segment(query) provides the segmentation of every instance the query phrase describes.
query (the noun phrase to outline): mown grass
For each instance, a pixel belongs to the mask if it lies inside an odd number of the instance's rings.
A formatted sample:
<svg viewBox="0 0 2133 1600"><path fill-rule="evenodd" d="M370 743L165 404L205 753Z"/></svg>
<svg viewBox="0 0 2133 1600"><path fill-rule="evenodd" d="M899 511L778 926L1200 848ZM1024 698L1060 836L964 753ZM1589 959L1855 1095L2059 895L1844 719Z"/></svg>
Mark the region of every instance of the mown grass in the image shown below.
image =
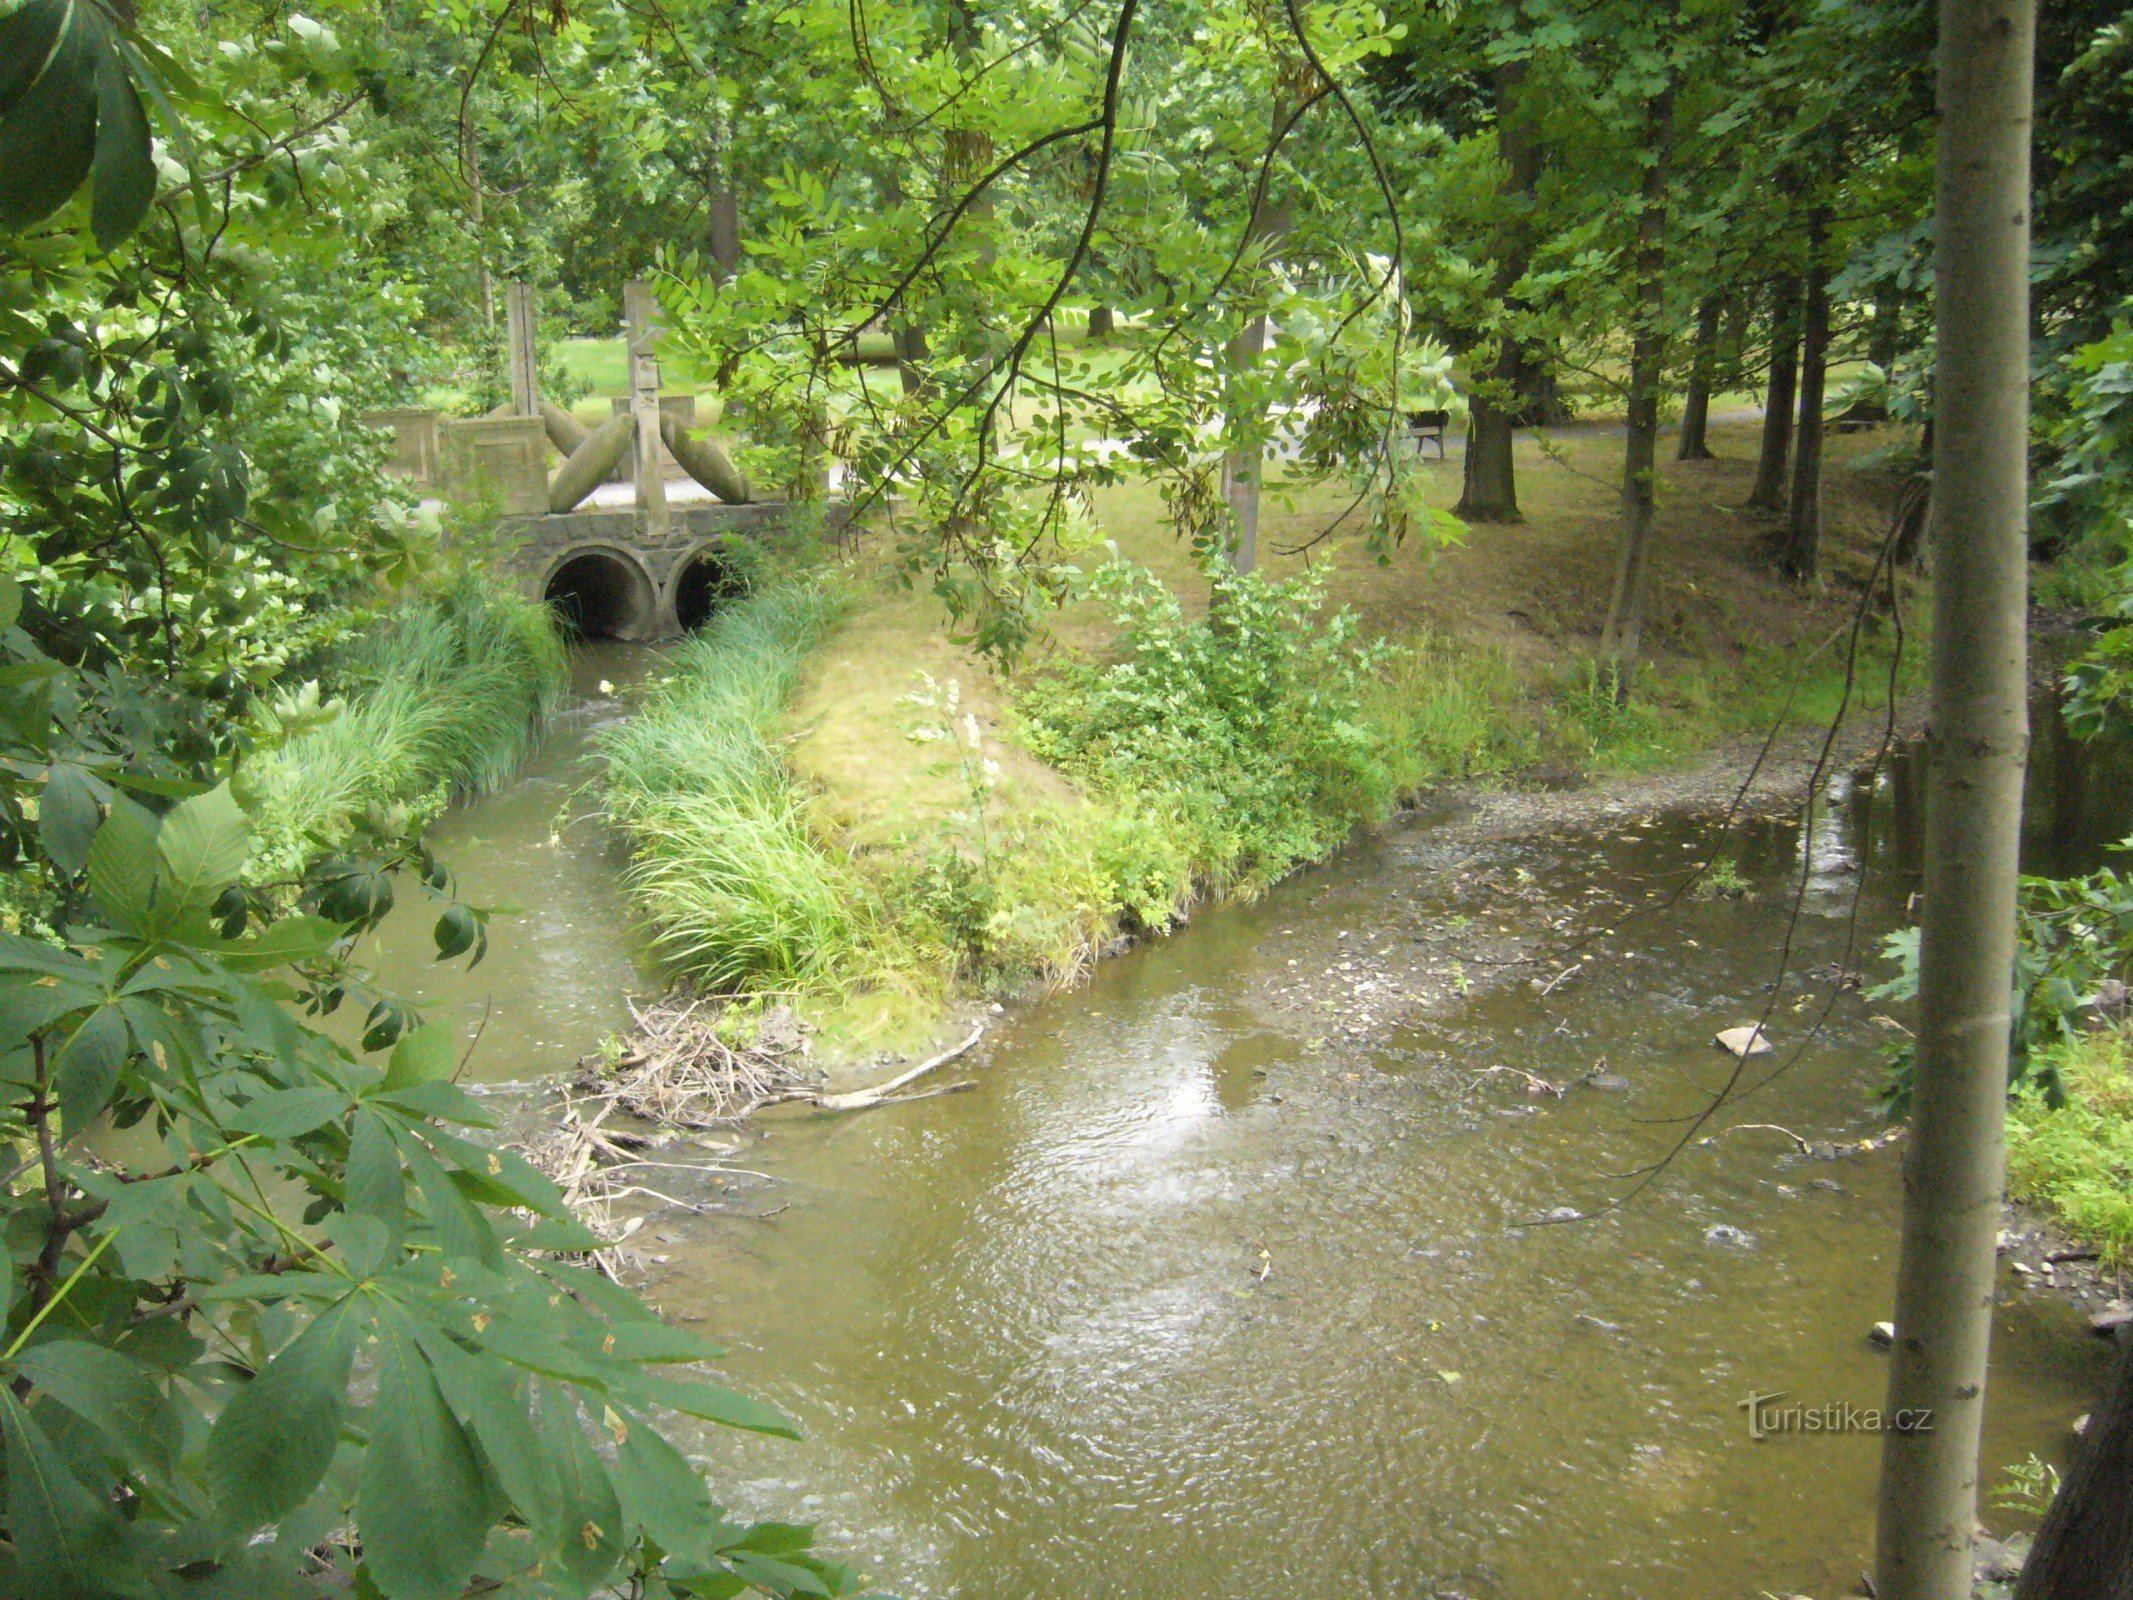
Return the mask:
<svg viewBox="0 0 2133 1600"><path fill-rule="evenodd" d="M2133 1050L2125 1033L2115 1029L2084 1035L2052 1047L2067 1100L2057 1110L2050 1107L2039 1090L2023 1089L2009 1101L2008 1179L2010 1195L2050 1213L2072 1233L2099 1248L2105 1265L2120 1266L2133 1252Z"/></svg>
<svg viewBox="0 0 2133 1600"><path fill-rule="evenodd" d="M513 775L537 742L541 724L568 684L565 649L545 607L498 588L479 574L466 574L389 612L378 627L344 647L329 669L330 688L344 702L338 715L251 764L245 775L260 840L251 868L260 882L284 878L345 843L366 812L404 806L419 818L439 811L455 797L492 791Z"/></svg>
<svg viewBox="0 0 2133 1600"><path fill-rule="evenodd" d="M684 978L711 990L760 994L769 991L839 992L861 976L874 922L871 899L850 869L817 841L806 796L784 761L776 721L798 683L805 658L844 605L838 590L828 581L787 579L767 582L725 609L674 654L671 673L650 693L637 717L601 736L606 803L633 846L627 882L651 924L657 947Z"/></svg>

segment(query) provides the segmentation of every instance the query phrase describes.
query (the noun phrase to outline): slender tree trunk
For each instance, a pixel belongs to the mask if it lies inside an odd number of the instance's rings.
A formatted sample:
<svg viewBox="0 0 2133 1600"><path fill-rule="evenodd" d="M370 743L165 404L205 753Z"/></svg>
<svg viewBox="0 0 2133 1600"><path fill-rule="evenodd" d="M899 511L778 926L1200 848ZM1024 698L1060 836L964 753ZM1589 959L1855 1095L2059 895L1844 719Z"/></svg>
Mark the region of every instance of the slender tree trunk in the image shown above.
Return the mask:
<svg viewBox="0 0 2133 1600"><path fill-rule="evenodd" d="M1931 1427L1884 1434L1878 1513L1877 1592L1881 1600L1955 1600L1969 1594L1978 1458L2004 1179L2004 1119L2021 801L2026 750L2026 570L2029 164L2035 0L1940 0L1938 61L1936 438L1931 536L1935 563L1928 792L1914 1106L1904 1166L1904 1207L1887 1412L1931 1415Z"/></svg>
<svg viewBox="0 0 2133 1600"><path fill-rule="evenodd" d="M1810 221L1810 261L1801 357L1797 424L1787 534L1782 560L1785 571L1797 581L1812 581L1817 574L1821 528L1821 483L1824 431L1823 415L1830 327L1830 307L1827 264L1822 260L1829 224L1827 208L1817 208Z"/></svg>
<svg viewBox="0 0 2133 1600"><path fill-rule="evenodd" d="M469 121L465 135L465 163L471 191L470 220L475 244L478 292L484 329L493 330L495 322L494 290L492 276L488 262L485 229L485 204L480 162L480 145L477 131Z"/></svg>
<svg viewBox="0 0 2133 1600"><path fill-rule="evenodd" d="M1668 188L1673 167L1675 87L1672 75L1647 108L1644 148L1653 154L1643 184L1637 239L1627 430L1622 487L1624 517L1615 582L1600 647L1601 662L1612 675L1614 694L1621 703L1628 699L1641 648L1641 633L1649 575L1660 395L1666 341L1664 276Z"/></svg>
<svg viewBox="0 0 2133 1600"><path fill-rule="evenodd" d="M1901 290L1892 284L1883 287L1876 297L1873 318L1869 328L1867 358L1882 374L1885 384L1893 383L1895 367L1902 354L1902 326L1904 298ZM1846 415L1865 422L1887 421L1889 413L1885 398L1872 398L1853 405Z"/></svg>
<svg viewBox="0 0 2133 1600"><path fill-rule="evenodd" d="M1233 522L1230 550L1231 562L1238 574L1248 574L1256 568L1263 462L1263 453L1257 441L1233 447L1224 457L1223 483ZM1264 311L1254 314L1226 346L1232 372L1240 375L1255 367L1267 344L1268 324ZM1287 232L1291 221L1287 206L1273 203L1269 194L1258 197L1248 222L1248 233L1255 246L1273 241ZM1281 128L1286 112L1277 93L1270 118L1270 139ZM1241 405L1251 404L1234 391L1225 398L1225 411L1234 423ZM1255 269L1251 277L1256 290L1262 276Z"/></svg>
<svg viewBox="0 0 2133 1600"><path fill-rule="evenodd" d="M2015 1591L2015 1600L2120 1600L2133 1595L2133 1341L2126 1342L2118 1359L2109 1393L2092 1415L2071 1469L2039 1529Z"/></svg>
<svg viewBox="0 0 2133 1600"><path fill-rule="evenodd" d="M1771 317L1770 352L1757 475L1747 503L1751 508L1775 512L1784 504L1798 372L1802 289L1797 279L1782 279L1774 290Z"/></svg>
<svg viewBox="0 0 2133 1600"><path fill-rule="evenodd" d="M901 391L908 398L923 395L928 391L930 381L925 370L925 363L930 356L930 347L923 327L914 321L900 320L892 326L891 331Z"/></svg>
<svg viewBox="0 0 2133 1600"><path fill-rule="evenodd" d="M1700 305L1691 367L1685 392L1677 459L1684 461L1707 460L1713 458L1707 443L1709 403L1718 357L1719 337L1723 306L1717 296L1707 296Z"/></svg>
<svg viewBox="0 0 2133 1600"><path fill-rule="evenodd" d="M1470 416L1464 456L1462 494L1454 514L1473 523L1516 523L1523 520L1517 504L1513 429L1517 411L1525 402L1532 378L1526 345L1515 323L1523 308L1513 293L1529 268L1533 249L1532 210L1544 154L1522 92L1527 68L1523 60L1504 63L1495 72L1499 153L1505 171L1498 197L1503 219L1496 245L1497 261L1490 294L1502 306L1497 355L1487 382L1476 386L1470 397Z"/></svg>
<svg viewBox="0 0 2133 1600"><path fill-rule="evenodd" d="M707 207L707 243L719 280L728 282L739 273L743 257L740 237L738 204L733 175L733 137L732 114L723 94L713 95L712 155L713 181Z"/></svg>
<svg viewBox="0 0 2133 1600"><path fill-rule="evenodd" d="M1233 448L1224 459L1224 490L1233 521L1229 554L1234 568L1240 576L1255 571L1261 494L1262 450L1255 444ZM1239 372L1249 371L1265 349L1268 327L1266 315L1257 315L1228 343L1227 352L1232 366Z"/></svg>

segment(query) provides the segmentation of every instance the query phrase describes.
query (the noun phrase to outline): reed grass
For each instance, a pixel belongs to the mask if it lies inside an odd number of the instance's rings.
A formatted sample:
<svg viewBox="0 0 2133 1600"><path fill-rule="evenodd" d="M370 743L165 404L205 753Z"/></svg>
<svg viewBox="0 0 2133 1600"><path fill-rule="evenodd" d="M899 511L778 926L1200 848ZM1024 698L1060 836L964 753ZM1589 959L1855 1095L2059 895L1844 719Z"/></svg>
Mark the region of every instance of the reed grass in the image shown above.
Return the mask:
<svg viewBox="0 0 2133 1600"><path fill-rule="evenodd" d="M339 715L258 760L248 774L260 842L252 870L263 881L293 875L309 861L344 844L366 811L399 806L432 813L459 797L492 791L514 774L538 742L541 725L567 686L565 649L545 607L486 585L471 574L390 613L380 626L347 645L329 670L332 686L345 703Z"/></svg>
<svg viewBox="0 0 2133 1600"><path fill-rule="evenodd" d="M631 840L633 856L626 880L649 920L657 948L690 982L721 992L838 991L857 976L874 918L870 899L846 864L819 844L809 816L809 798L788 770L776 736L776 719L798 685L804 660L844 604L838 592L823 580L774 579L723 610L676 653L673 669L632 720L601 735L606 807Z"/></svg>

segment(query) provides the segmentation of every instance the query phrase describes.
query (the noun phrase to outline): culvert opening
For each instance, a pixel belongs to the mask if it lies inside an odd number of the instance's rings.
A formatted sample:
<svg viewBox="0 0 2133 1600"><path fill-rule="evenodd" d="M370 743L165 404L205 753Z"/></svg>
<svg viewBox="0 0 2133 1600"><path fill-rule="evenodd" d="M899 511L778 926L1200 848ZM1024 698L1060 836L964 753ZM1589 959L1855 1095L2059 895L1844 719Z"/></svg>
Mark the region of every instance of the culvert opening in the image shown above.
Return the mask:
<svg viewBox="0 0 2133 1600"><path fill-rule="evenodd" d="M704 625L723 606L746 592L748 586L745 576L725 552L715 547L707 547L689 557L678 572L675 582L674 597L676 619L684 630L694 631Z"/></svg>
<svg viewBox="0 0 2133 1600"><path fill-rule="evenodd" d="M650 621L653 599L649 584L632 564L617 554L589 550L572 557L557 568L545 587L544 597L566 627L578 635L629 640L643 637Z"/></svg>

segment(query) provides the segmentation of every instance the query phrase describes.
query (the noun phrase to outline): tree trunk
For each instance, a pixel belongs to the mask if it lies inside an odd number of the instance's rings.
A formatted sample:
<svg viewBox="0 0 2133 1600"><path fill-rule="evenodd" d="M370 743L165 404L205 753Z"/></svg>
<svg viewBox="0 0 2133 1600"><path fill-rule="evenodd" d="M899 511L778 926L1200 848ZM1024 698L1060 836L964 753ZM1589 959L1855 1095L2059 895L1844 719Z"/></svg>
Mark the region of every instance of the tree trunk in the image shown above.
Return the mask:
<svg viewBox="0 0 2133 1600"><path fill-rule="evenodd" d="M1675 86L1671 71L1665 85L1648 106L1643 147L1652 154L1643 185L1637 235L1627 430L1622 486L1624 517L1615 582L1600 647L1601 664L1611 673L1617 703L1628 700L1641 648L1641 634L1649 572L1660 395L1666 338L1664 273L1668 189L1673 165Z"/></svg>
<svg viewBox="0 0 2133 1600"><path fill-rule="evenodd" d="M1240 575L1255 571L1263 463L1261 449L1255 438L1250 444L1237 444L1224 455L1223 484L1233 523L1229 552L1233 566ZM1228 341L1227 352L1232 372L1240 375L1254 367L1266 347L1268 323L1265 311L1259 311ZM1249 247L1275 240L1288 231L1291 216L1287 206L1274 203L1269 193L1257 196L1247 224ZM1286 111L1277 93L1269 121L1270 140L1280 131ZM1241 401L1234 388L1225 398L1224 410L1234 426ZM1250 291L1254 296L1263 283L1263 275L1255 269L1250 275Z"/></svg>
<svg viewBox="0 0 2133 1600"><path fill-rule="evenodd" d="M1797 581L1812 581L1817 574L1821 525L1821 478L1824 430L1823 415L1830 327L1830 305L1826 262L1822 260L1829 224L1827 208L1817 208L1810 221L1810 262L1801 353L1797 424L1787 534L1781 565Z"/></svg>
<svg viewBox="0 0 2133 1600"><path fill-rule="evenodd" d="M1770 352L1757 476L1747 503L1750 508L1774 512L1784 505L1799 360L1801 285L1795 278L1781 280L1774 291L1771 317Z"/></svg>
<svg viewBox="0 0 2133 1600"><path fill-rule="evenodd" d="M1868 344L1868 360L1882 372L1885 379L1892 379L1895 365L1902 354L1903 293L1892 284L1883 288L1876 298L1873 320L1870 326Z"/></svg>
<svg viewBox="0 0 2133 1600"><path fill-rule="evenodd" d="M1684 461L1707 460L1713 458L1707 443L1708 410L1715 370L1717 365L1722 304L1716 296L1707 296L1700 305L1691 368L1685 392L1677 459Z"/></svg>
<svg viewBox="0 0 2133 1600"><path fill-rule="evenodd" d="M908 398L924 395L930 387L924 364L930 355L930 348L923 327L912 321L900 321L892 326L891 332L902 394Z"/></svg>
<svg viewBox="0 0 2133 1600"><path fill-rule="evenodd" d="M1505 171L1498 195L1501 217L1491 294L1501 307L1497 356L1487 381L1473 390L1464 460L1462 494L1454 515L1474 523L1516 523L1523 520L1517 504L1513 431L1516 411L1526 401L1532 376L1527 350L1515 321L1524 308L1513 292L1528 270L1534 246L1531 214L1544 156L1533 118L1522 97L1527 64L1519 59L1499 65L1495 73L1499 154Z"/></svg>
<svg viewBox="0 0 2133 1600"><path fill-rule="evenodd" d="M1950 1600L1969 1595L1978 1456L2004 1180L2004 1119L2021 801L2026 750L2026 571L2029 151L2035 0L1940 0L1938 61L1936 434L1931 538L1934 548L1929 767L1914 1107L1904 1167L1904 1207L1887 1412L1931 1414L1931 1428L1885 1433L1878 1503L1877 1592L1881 1600Z"/></svg>
<svg viewBox="0 0 2133 1600"><path fill-rule="evenodd" d="M730 189L719 189L710 196L707 221L708 247L719 278L728 281L738 274L742 261L737 195Z"/></svg>
<svg viewBox="0 0 2133 1600"><path fill-rule="evenodd" d="M1256 569L1257 539L1261 496L1262 452L1256 443L1231 449L1224 459L1224 492L1233 520L1229 552L1232 565L1239 575L1249 574ZM1232 367L1241 372L1253 367L1265 348L1268 319L1262 314L1253 318L1229 343L1227 348Z"/></svg>
<svg viewBox="0 0 2133 1600"><path fill-rule="evenodd" d="M2093 1413L2071 1469L2039 1529L2015 1590L2015 1600L2125 1600L2133 1595L2133 1341L2128 1341L2117 1361L2112 1386L2103 1404Z"/></svg>
<svg viewBox="0 0 2133 1600"><path fill-rule="evenodd" d="M493 330L495 321L493 281L488 262L485 229L485 205L480 163L480 146L477 132L469 121L464 137L464 156L471 191L470 220L475 244L478 291L484 330Z"/></svg>
<svg viewBox="0 0 2133 1600"><path fill-rule="evenodd" d="M1112 308L1106 305L1091 306L1088 316L1087 336L1090 341L1108 340L1115 330L1115 316Z"/></svg>

